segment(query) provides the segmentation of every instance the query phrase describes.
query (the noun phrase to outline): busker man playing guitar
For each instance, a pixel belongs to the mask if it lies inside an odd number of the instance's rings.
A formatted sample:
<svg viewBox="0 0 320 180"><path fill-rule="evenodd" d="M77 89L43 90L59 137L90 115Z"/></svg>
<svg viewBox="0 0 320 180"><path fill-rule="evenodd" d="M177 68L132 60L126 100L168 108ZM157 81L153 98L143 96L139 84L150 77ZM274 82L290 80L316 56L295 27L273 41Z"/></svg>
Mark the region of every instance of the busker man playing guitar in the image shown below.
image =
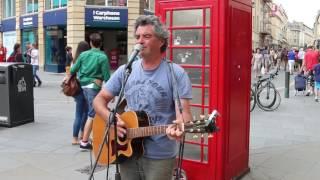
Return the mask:
<svg viewBox="0 0 320 180"><path fill-rule="evenodd" d="M144 15L137 18L135 25L134 34L137 44L141 44L143 48L140 52L140 56L132 65L132 72L125 86L124 95L127 102L126 111L145 111L149 115L150 125L156 125L178 123L190 121L192 117L189 104L192 97L190 81L185 71L179 66L173 63L173 71L175 74L177 82L177 87L184 113L180 114L178 108L174 103L174 97L172 79L169 66L164 54L168 45L168 40L169 34L167 30L156 16L146 16ZM120 164L121 178L125 180L171 180L175 164L175 160L178 150L178 144L176 140L180 138L184 131L175 125L170 125L166 130L166 134L153 136L144 138L143 144L144 152L142 156L136 156L135 153L128 159ZM94 101L94 107L96 112L103 119L107 120L110 114L106 106L113 98L119 94L122 82L124 76L125 66L121 66L111 77L96 97ZM117 127L118 137L125 137L126 132L125 123L121 120L120 115L117 115Z"/></svg>

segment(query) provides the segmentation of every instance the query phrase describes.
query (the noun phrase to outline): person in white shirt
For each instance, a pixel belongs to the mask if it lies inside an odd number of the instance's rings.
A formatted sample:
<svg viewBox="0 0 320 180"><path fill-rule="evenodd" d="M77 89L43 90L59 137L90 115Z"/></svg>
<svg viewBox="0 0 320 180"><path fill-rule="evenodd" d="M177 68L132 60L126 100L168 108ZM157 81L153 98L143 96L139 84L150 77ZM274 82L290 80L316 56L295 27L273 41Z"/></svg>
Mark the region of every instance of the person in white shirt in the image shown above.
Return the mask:
<svg viewBox="0 0 320 180"><path fill-rule="evenodd" d="M38 75L37 76L37 72L39 69L39 52L37 48L37 46L34 42L32 45L31 56L31 64L33 67L34 84L34 88L36 86L36 82L38 82L38 87L41 86L42 82Z"/></svg>

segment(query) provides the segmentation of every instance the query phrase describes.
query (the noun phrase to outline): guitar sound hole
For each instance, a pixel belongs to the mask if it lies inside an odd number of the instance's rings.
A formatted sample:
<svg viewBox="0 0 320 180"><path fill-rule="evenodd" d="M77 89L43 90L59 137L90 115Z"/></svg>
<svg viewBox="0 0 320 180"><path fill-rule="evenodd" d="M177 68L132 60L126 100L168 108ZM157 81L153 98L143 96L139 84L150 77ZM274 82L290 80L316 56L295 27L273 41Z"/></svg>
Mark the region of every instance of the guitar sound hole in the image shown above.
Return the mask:
<svg viewBox="0 0 320 180"><path fill-rule="evenodd" d="M127 139L127 135L125 134L123 137L119 137L119 141L123 142Z"/></svg>

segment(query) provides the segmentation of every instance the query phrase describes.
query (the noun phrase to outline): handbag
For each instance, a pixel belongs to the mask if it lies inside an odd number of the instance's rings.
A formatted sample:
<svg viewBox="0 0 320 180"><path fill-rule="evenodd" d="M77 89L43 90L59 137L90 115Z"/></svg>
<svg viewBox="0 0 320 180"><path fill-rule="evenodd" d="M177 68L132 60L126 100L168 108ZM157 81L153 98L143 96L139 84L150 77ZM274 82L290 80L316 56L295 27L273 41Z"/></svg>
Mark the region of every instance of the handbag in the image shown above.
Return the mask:
<svg viewBox="0 0 320 180"><path fill-rule="evenodd" d="M76 74L72 74L70 78L62 82L61 86L62 88L62 92L65 94L63 95L70 96L76 96L81 90L80 82L78 80L76 76Z"/></svg>

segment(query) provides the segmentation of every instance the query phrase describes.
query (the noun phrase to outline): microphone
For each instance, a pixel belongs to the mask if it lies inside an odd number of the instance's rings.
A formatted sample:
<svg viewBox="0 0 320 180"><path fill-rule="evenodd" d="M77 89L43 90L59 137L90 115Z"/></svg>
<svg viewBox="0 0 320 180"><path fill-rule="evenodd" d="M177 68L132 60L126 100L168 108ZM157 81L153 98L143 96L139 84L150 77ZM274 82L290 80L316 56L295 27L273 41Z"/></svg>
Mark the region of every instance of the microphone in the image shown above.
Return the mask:
<svg viewBox="0 0 320 180"><path fill-rule="evenodd" d="M136 44L133 49L133 51L130 56L128 60L128 62L125 68L126 69L131 70L132 68L131 69L132 64L135 60L136 57L142 49L144 47L140 44Z"/></svg>

